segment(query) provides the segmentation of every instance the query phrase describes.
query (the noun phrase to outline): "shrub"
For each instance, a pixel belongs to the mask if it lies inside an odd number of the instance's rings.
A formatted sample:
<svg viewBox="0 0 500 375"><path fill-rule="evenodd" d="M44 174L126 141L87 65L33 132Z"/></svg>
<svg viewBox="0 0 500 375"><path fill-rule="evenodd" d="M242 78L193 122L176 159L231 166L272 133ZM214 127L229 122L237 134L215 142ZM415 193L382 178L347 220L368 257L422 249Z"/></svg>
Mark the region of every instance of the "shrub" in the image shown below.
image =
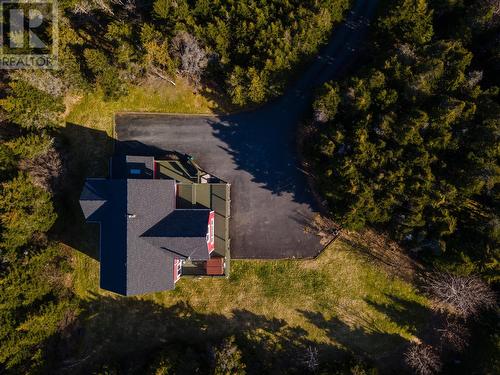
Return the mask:
<svg viewBox="0 0 500 375"><path fill-rule="evenodd" d="M13 250L25 245L38 233L45 233L50 229L56 220L56 215L53 208L50 194L42 189L34 185L25 173L21 173L14 179L0 185L0 214L1 236L0 246L10 250Z"/></svg>
<svg viewBox="0 0 500 375"><path fill-rule="evenodd" d="M438 272L433 274L428 275L425 280L425 287L438 303L450 307L453 312L465 319L476 316L484 309L491 308L496 305L496 296L492 289L477 275L461 276L443 272Z"/></svg>
<svg viewBox="0 0 500 375"><path fill-rule="evenodd" d="M423 344L412 344L405 353L405 361L408 366L415 371L416 374L423 375L429 375L437 373L441 370L442 364L439 356L431 346Z"/></svg>
<svg viewBox="0 0 500 375"><path fill-rule="evenodd" d="M58 193L61 188L64 171L64 164L60 152L53 147L51 147L47 152L43 153L32 159L23 159L20 163L20 169L26 172L29 176L34 185L39 187L53 194Z"/></svg>
<svg viewBox="0 0 500 375"><path fill-rule="evenodd" d="M22 80L10 82L10 92L6 99L0 100L0 105L6 112L8 120L22 127L30 129L40 129L54 126L60 123L62 114L64 107L61 97L54 97Z"/></svg>

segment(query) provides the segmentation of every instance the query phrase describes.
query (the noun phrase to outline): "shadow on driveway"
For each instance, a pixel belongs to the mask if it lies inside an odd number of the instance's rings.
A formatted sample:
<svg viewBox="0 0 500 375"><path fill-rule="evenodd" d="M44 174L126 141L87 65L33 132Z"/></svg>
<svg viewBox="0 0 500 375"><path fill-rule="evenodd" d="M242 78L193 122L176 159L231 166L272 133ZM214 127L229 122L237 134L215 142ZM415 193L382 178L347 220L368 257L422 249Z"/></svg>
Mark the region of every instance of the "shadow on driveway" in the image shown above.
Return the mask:
<svg viewBox="0 0 500 375"><path fill-rule="evenodd" d="M257 124L252 116L240 118L240 116L224 118L208 116L186 116L142 114L118 114L115 119L117 140L115 152L125 154L146 154L159 156L170 151L176 151L192 155L202 168L231 184L231 221L230 225L231 253L233 258L274 258L311 257L316 255L321 251L322 247L317 236L304 232L303 217L311 219L315 212L311 196L308 191L306 179L298 169L293 135L289 130L283 134L279 134L280 127L261 122Z"/></svg>
<svg viewBox="0 0 500 375"><path fill-rule="evenodd" d="M254 111L224 116L206 116L139 114L117 114L115 119L118 153L139 154L159 154L169 151L176 151L193 155L203 169L231 183L232 212L230 229L232 258L300 258L316 256L322 249L319 237L305 231L305 227L313 218L317 210L298 160L296 137L297 126L309 109L314 89L329 80L340 76L354 62L377 5L377 0L358 0L349 14L345 23L338 26L328 44L297 81L282 97Z"/></svg>

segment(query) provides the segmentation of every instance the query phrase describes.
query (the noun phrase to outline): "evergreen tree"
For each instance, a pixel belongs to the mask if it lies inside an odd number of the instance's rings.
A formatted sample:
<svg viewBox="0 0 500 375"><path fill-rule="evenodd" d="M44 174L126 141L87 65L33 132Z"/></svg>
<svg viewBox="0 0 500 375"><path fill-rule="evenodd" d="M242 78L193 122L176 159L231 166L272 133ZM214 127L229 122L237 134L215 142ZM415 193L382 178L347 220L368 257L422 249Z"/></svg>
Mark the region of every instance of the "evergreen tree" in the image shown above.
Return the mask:
<svg viewBox="0 0 500 375"><path fill-rule="evenodd" d="M55 221L56 215L53 208L50 194L42 189L34 186L26 175L21 173L11 181L5 182L0 186L0 215L1 235L0 248L2 248L4 253L11 252L25 245L38 233L45 233L51 228Z"/></svg>
<svg viewBox="0 0 500 375"><path fill-rule="evenodd" d="M64 110L64 106L60 97L55 97L31 85L23 80L9 82L10 89L8 96L4 99L0 99L0 105L5 111L9 120L24 128L33 129L40 129L54 126L60 123L61 119L61 115Z"/></svg>
<svg viewBox="0 0 500 375"><path fill-rule="evenodd" d="M472 255L483 264L499 265L494 250L498 248L498 226L493 203L500 175L498 145L500 109L497 99L498 88L483 89L479 84L480 80L471 78L472 53L458 40L432 40L432 13L422 1L406 1L379 21L379 35L391 36L385 42L394 44L375 67L356 77L351 77L339 85L331 83L324 86L314 104L315 117L318 122L317 142L311 147L319 173L318 184L330 204L333 215L348 228L359 228L368 224L383 226L391 231L395 237L417 250L441 251L451 247L454 252Z"/></svg>

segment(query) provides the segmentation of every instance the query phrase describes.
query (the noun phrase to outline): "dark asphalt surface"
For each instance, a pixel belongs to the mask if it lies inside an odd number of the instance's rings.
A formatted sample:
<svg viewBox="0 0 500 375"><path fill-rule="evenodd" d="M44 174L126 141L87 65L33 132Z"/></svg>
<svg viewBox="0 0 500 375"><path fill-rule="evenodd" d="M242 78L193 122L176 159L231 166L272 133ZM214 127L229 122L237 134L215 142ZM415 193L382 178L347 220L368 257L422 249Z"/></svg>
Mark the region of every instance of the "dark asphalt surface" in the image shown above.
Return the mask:
<svg viewBox="0 0 500 375"><path fill-rule="evenodd" d="M231 218L230 229L232 258L261 258L270 259L315 257L322 249L318 236L304 232L304 227L310 222L317 210L305 177L299 168L296 140L296 127L302 117L309 109L314 89L329 80L339 77L355 59L357 50L365 37L369 22L375 12L377 0L358 0L349 14L345 23L336 27L328 44L294 85L280 98L254 111L224 116L206 116L139 114L117 114L115 119L117 142L116 152L132 154L163 154L167 151L176 151L192 155L205 170L231 183Z"/></svg>

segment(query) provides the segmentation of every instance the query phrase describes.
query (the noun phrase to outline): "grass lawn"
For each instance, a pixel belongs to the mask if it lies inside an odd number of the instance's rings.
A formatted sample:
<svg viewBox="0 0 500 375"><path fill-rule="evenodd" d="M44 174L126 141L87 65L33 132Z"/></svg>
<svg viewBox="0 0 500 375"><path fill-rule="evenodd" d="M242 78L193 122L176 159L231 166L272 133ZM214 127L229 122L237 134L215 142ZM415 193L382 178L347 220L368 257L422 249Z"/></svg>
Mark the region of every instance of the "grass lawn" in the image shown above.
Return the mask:
<svg viewBox="0 0 500 375"><path fill-rule="evenodd" d="M189 337L197 337L202 331L204 340L214 340L237 332L250 342L263 340L266 350L277 341L280 347L300 347L306 344L324 348L324 353L347 352L370 358L383 366L397 363L407 343L424 331L430 316L429 302L408 283L389 274L385 269L370 262L343 240L335 242L315 260L247 261L232 261L232 273L228 279L208 278L181 278L174 291L158 293L144 297L124 298L98 289L98 262L82 254L75 255L75 290L88 305L88 316L83 356L101 340L103 334L119 339L123 325L135 332L134 338L124 338L130 346L118 350L113 346L102 351L115 351L116 356L125 356L135 350L146 350L186 334L172 329L169 323L179 321L176 325L190 327Z"/></svg>
<svg viewBox="0 0 500 375"><path fill-rule="evenodd" d="M294 357L293 349L310 345L320 347L320 355L349 352L364 356L382 363L398 360L406 344L417 337L426 326L430 314L428 300L417 293L412 285L359 253L351 238L336 241L315 260L247 261L231 261L232 270L230 278L182 278L174 291L135 298L122 298L98 289L97 226L85 225L77 216L70 218L71 228L68 238L61 240L65 245L78 250L72 252L74 269L73 286L84 307L81 341L78 345L79 358L124 358L138 352L146 352L172 340L215 341L229 334L237 334L240 345L248 349L245 355L256 357L267 363L275 362L281 353ZM66 136L75 151L74 162L79 165L77 180L92 172L103 175L106 168L106 158L111 151L112 119L115 111L146 111L208 113L215 107L209 101L190 92L187 87L156 86L151 96L148 87L132 87L129 95L117 101L104 102L97 93L87 95L74 105L67 116Z"/></svg>
<svg viewBox="0 0 500 375"><path fill-rule="evenodd" d="M109 159L113 151L113 125L114 113L122 111L142 111L171 113L175 112L190 113L210 113L221 110L216 103L207 99L201 95L193 93L192 89L186 82L179 80L175 86L167 82L156 80L149 80L139 85L129 87L128 94L116 100L104 101L100 91L86 93L82 97L69 96L66 101L66 107L65 126L60 129L61 137L66 143L66 149L71 150L67 161L69 168L67 196L61 204L56 231L62 237L60 242L96 257L96 248L98 241L97 231L83 222L78 203L78 197L85 177L102 177L107 176ZM76 262L82 262L85 268L85 261L77 258Z"/></svg>
<svg viewBox="0 0 500 375"><path fill-rule="evenodd" d="M180 113L211 113L219 108L217 104L198 94L193 93L192 88L180 79L175 87L166 81L146 81L141 85L129 87L128 94L116 100L107 101L103 100L101 92L86 93L83 97L67 99L66 127L63 131L70 143L70 149L75 151L78 156L80 174L85 176L94 175L104 175L107 164L107 157L112 151L113 124L114 114L121 111Z"/></svg>
<svg viewBox="0 0 500 375"><path fill-rule="evenodd" d="M110 136L112 136L113 115L117 112L122 111L141 111L175 113L211 113L217 109L217 104L200 95L193 93L192 89L186 82L179 80L174 86L167 82L154 80L156 81L147 81L140 85L128 87L128 95L122 97L117 100L108 101L104 101L100 92L87 93L75 103L69 105L70 108L66 117L67 122L85 125L90 128L104 131Z"/></svg>

